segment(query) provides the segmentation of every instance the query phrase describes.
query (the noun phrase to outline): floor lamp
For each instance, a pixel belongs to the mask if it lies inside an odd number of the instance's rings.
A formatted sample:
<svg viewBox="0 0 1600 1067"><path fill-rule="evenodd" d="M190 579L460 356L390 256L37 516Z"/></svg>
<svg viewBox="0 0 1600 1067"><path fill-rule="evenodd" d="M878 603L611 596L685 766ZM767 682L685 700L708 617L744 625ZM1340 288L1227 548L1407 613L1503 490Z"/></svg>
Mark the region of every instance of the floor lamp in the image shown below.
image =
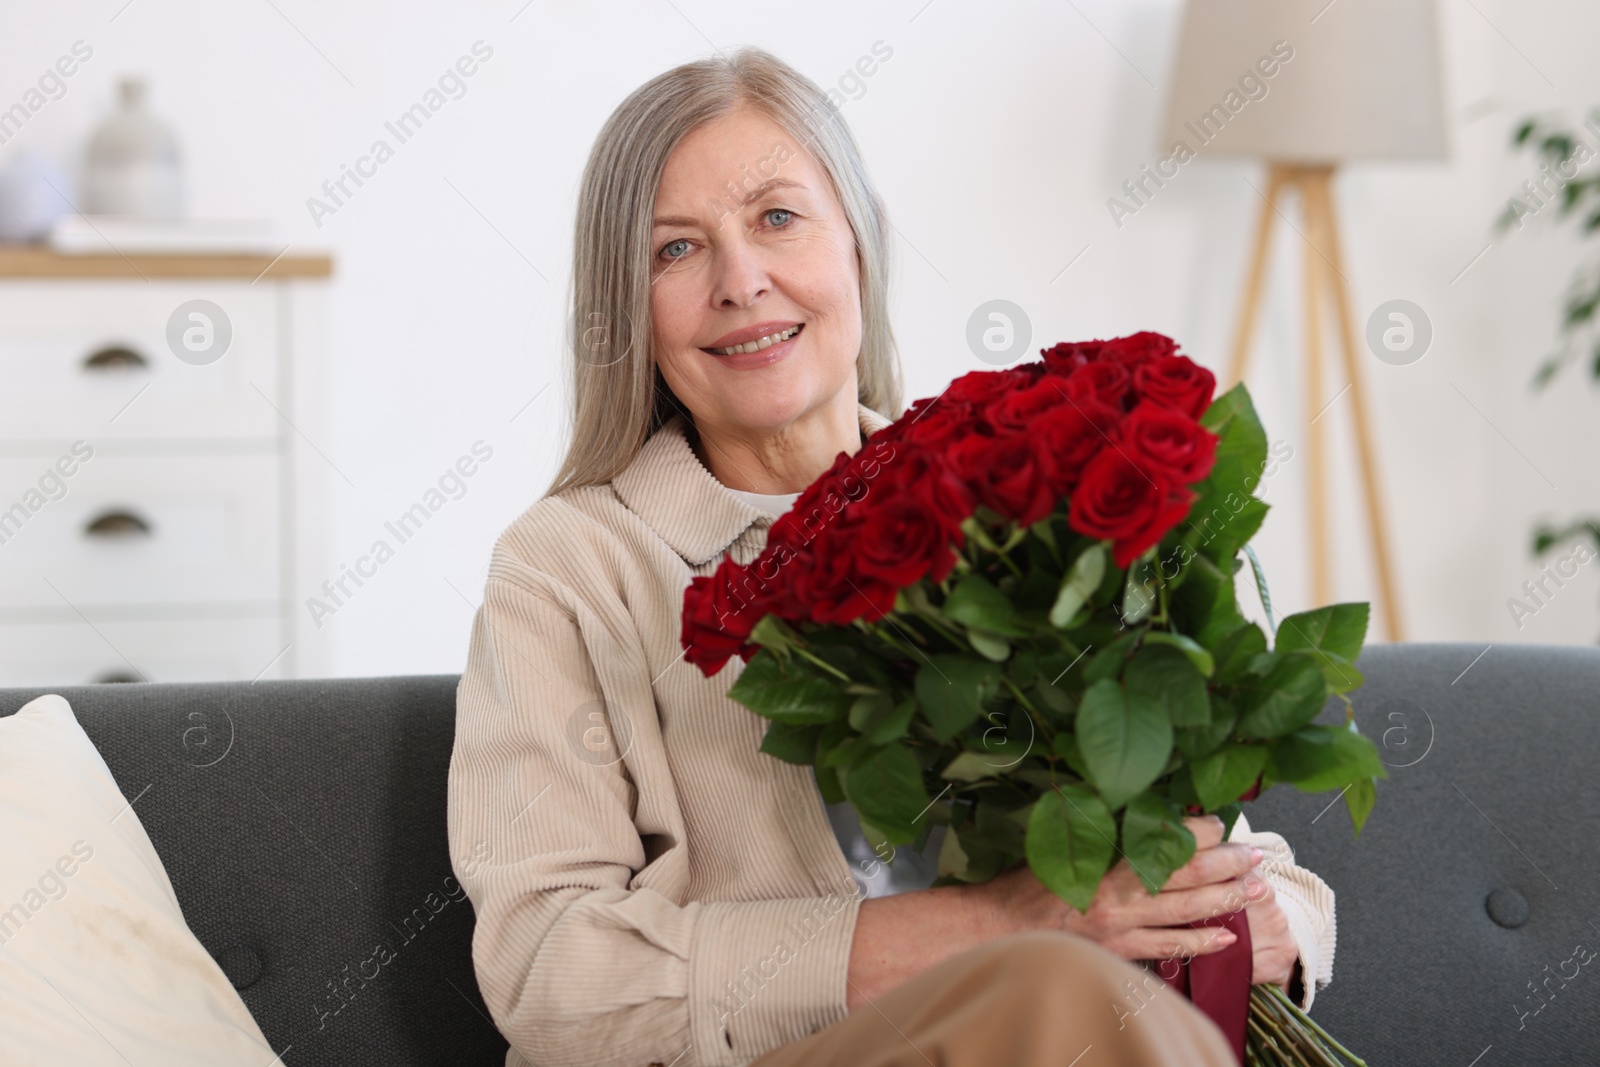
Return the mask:
<svg viewBox="0 0 1600 1067"><path fill-rule="evenodd" d="M1163 151L1186 162L1191 157L1247 156L1268 162L1265 189L1252 182L1260 201L1226 388L1245 377L1261 304L1274 226L1280 218L1297 231L1303 242L1304 348L1307 477L1313 603L1332 602L1328 500L1321 418L1338 391L1324 392L1324 337L1329 317L1337 324L1379 592L1378 603L1389 640L1404 640L1360 363L1356 325L1335 206L1333 176L1344 162L1366 159L1440 159L1446 155L1433 0L1345 0L1325 6L1290 0L1190 0L1185 9L1169 97ZM1289 191L1296 192L1302 221L1297 226L1283 209Z"/></svg>

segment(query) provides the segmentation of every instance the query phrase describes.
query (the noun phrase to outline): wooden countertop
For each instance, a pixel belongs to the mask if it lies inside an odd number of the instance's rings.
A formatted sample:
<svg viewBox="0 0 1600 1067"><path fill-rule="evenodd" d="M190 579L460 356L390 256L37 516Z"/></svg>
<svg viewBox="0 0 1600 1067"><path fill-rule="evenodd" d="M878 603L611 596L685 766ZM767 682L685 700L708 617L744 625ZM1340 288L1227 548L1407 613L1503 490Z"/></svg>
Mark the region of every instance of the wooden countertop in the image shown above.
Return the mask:
<svg viewBox="0 0 1600 1067"><path fill-rule="evenodd" d="M139 279L174 278L239 278L254 279L325 278L332 274L332 258L324 253L284 254L275 259L268 255L195 253L63 254L43 246L0 244L0 279L71 278L116 278Z"/></svg>

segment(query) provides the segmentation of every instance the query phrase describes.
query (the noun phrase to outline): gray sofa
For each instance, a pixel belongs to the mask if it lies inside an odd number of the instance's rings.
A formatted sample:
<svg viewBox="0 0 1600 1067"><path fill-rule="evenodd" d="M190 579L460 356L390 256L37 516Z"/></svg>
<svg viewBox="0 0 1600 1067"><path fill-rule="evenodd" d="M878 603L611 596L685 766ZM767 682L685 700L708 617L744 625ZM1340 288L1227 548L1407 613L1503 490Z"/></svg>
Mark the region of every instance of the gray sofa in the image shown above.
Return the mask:
<svg viewBox="0 0 1600 1067"><path fill-rule="evenodd" d="M477 991L470 960L471 908L454 881L446 851L445 784L453 733L455 675L366 679L202 684L143 684L0 690L0 716L44 692L62 692L108 763L163 859L190 925L232 980L288 1067L502 1063L505 1048ZM1600 1056L1600 958L1585 965L1582 950L1600 950L1600 648L1413 644L1370 646L1359 663L1368 683L1354 694L1360 723L1392 768L1365 833L1353 842L1344 806L1285 788L1272 791L1250 808L1253 826L1280 831L1339 895L1335 981L1317 999L1314 1015L1374 1067L1413 1065L1595 1064ZM374 978L370 961L380 940L393 952Z"/></svg>

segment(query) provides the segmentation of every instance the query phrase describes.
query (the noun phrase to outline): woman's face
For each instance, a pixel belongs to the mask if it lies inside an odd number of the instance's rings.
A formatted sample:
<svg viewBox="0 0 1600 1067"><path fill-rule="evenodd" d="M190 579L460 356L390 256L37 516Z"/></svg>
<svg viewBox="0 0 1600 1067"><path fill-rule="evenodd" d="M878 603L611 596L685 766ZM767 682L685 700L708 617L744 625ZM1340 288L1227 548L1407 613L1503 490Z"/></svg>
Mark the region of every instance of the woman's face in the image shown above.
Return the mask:
<svg viewBox="0 0 1600 1067"><path fill-rule="evenodd" d="M775 433L799 418L831 404L847 405L853 426L856 408L856 362L861 343L860 289L854 237L825 172L780 127L755 110L743 106L685 136L668 159L656 198L652 239L653 358L701 431ZM720 354L710 351L793 331L801 328L792 339L749 354Z"/></svg>

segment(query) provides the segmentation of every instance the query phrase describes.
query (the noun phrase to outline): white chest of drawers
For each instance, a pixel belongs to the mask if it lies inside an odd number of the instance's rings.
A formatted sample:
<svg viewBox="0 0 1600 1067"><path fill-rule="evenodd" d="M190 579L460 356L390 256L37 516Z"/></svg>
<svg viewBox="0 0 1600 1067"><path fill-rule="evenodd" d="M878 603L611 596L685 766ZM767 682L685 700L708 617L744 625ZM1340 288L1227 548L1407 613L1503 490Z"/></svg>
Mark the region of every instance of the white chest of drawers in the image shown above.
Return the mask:
<svg viewBox="0 0 1600 1067"><path fill-rule="evenodd" d="M332 266L324 256L60 256L42 249L0 249L0 685L64 685L103 681L192 681L294 676L295 486L294 370L316 338L301 320ZM224 328L204 307L198 320L187 313L196 299L220 307L230 338L224 351L216 343Z"/></svg>

